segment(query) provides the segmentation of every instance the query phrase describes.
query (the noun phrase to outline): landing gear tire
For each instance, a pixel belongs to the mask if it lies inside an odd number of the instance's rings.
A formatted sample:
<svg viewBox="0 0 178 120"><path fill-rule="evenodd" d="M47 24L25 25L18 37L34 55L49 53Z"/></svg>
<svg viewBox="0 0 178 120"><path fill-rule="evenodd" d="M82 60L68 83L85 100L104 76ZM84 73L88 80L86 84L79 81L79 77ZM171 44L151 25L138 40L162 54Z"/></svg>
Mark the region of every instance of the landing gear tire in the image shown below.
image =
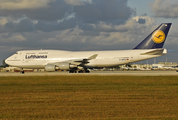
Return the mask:
<svg viewBox="0 0 178 120"><path fill-rule="evenodd" d="M69 70L69 73L90 73L90 71L88 70L79 70L79 71L75 69L71 69L73 70Z"/></svg>
<svg viewBox="0 0 178 120"><path fill-rule="evenodd" d="M77 70L70 70L69 73L77 73Z"/></svg>
<svg viewBox="0 0 178 120"><path fill-rule="evenodd" d="M74 71L70 70L69 73L74 73Z"/></svg>
<svg viewBox="0 0 178 120"><path fill-rule="evenodd" d="M85 71L86 73L90 73L90 71L88 70Z"/></svg>
<svg viewBox="0 0 178 120"><path fill-rule="evenodd" d="M83 72L85 71L81 70L77 73L85 73Z"/></svg>

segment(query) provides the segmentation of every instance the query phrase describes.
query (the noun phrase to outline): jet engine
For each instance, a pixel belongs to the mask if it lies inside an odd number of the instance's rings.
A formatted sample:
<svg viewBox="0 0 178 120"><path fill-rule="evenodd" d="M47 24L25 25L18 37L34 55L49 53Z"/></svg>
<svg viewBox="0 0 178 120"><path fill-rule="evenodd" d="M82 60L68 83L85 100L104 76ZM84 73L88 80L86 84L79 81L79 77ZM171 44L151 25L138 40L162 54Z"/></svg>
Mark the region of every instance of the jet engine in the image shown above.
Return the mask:
<svg viewBox="0 0 178 120"><path fill-rule="evenodd" d="M68 63L63 63L65 62L54 65L56 64L49 64L45 66L45 70L48 72L53 72L57 70L68 70L73 68L77 68L77 65L75 65Z"/></svg>
<svg viewBox="0 0 178 120"><path fill-rule="evenodd" d="M56 66L51 64L49 64L45 66L45 70L48 72L54 72L56 70Z"/></svg>

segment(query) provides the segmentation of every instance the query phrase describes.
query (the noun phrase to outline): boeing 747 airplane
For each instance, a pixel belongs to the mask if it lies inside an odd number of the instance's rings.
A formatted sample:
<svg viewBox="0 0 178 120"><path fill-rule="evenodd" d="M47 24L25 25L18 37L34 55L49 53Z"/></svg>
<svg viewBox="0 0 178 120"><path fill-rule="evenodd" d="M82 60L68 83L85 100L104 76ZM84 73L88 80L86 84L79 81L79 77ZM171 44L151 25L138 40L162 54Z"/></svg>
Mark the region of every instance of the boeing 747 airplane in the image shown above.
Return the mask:
<svg viewBox="0 0 178 120"><path fill-rule="evenodd" d="M82 51L74 52L70 51L54 50L30 50L18 51L14 54L5 60L6 63L11 66L22 68L22 73L24 73L23 68L38 69L44 69L49 72L52 72L58 70L69 70L70 73L77 73L75 72L83 73L87 73L89 72L88 68L101 67L109 67L121 65L135 62L153 58L165 55L167 54L167 50L162 48L163 46L171 26L171 23L162 23L161 25L157 27L154 31L139 44L134 48L130 50L126 50L106 51Z"/></svg>

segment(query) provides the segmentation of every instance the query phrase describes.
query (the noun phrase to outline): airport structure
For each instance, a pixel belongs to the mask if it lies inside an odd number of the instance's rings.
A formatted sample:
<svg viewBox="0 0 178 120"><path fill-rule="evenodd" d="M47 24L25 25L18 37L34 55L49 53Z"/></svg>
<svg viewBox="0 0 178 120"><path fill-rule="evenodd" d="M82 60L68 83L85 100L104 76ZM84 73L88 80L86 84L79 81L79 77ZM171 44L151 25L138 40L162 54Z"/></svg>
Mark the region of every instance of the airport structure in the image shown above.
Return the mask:
<svg viewBox="0 0 178 120"><path fill-rule="evenodd" d="M131 67L127 67L124 65L121 66L121 69L130 70L177 70L178 68L178 63L172 62L160 62L157 64L132 64Z"/></svg>

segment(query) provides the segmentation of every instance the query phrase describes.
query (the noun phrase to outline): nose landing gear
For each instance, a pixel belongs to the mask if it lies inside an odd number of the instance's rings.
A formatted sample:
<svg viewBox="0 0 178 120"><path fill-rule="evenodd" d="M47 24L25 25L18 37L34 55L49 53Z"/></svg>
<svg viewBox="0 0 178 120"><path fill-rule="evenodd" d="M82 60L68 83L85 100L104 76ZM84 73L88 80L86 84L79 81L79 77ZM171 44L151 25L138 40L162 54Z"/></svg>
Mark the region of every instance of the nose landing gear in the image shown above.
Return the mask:
<svg viewBox="0 0 178 120"><path fill-rule="evenodd" d="M21 72L19 73L24 74L25 74L25 70L24 72L23 68L21 68Z"/></svg>

